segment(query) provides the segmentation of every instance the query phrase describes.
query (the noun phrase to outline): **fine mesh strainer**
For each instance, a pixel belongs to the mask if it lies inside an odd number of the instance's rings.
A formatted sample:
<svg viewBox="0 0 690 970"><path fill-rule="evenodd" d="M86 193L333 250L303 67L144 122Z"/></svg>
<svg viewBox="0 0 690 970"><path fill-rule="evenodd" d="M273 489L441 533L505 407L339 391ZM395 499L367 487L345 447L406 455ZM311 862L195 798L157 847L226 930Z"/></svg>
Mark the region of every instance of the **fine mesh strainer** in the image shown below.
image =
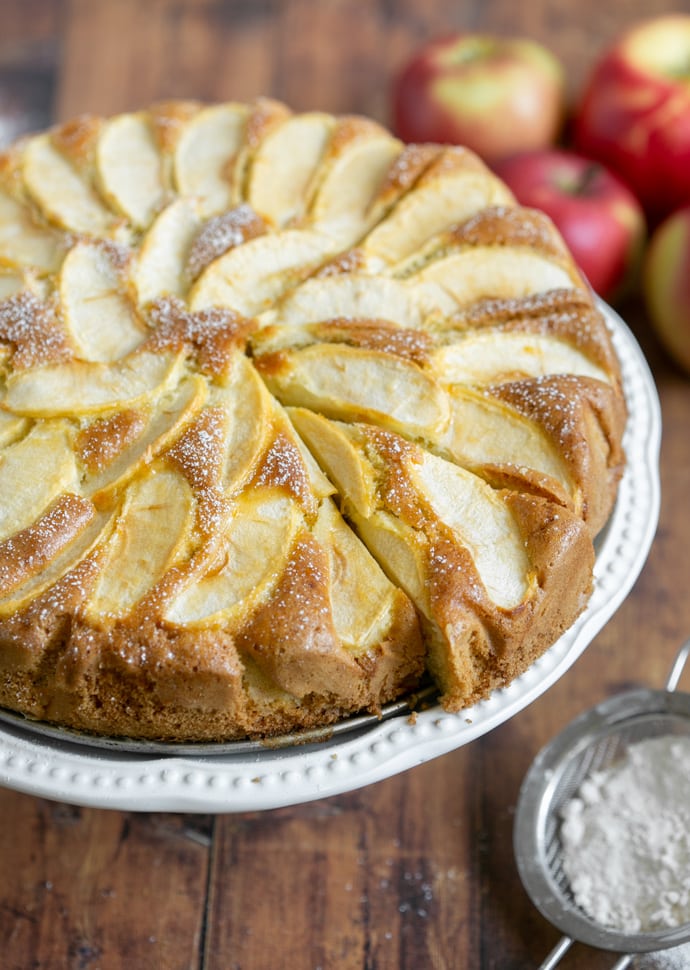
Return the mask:
<svg viewBox="0 0 690 970"><path fill-rule="evenodd" d="M637 689L614 696L576 719L540 752L527 773L520 791L514 827L514 846L517 868L526 891L543 916L565 934L539 969L552 970L575 941L623 955L615 964L612 970L623 970L633 961L633 954L666 949L690 941L690 923L641 933L626 933L595 922L576 903L563 869L560 818L562 808L578 791L583 781L593 772L606 769L623 754L629 745L649 738L673 735L690 737L690 694L675 691L690 651L690 638L678 652L664 690Z"/></svg>

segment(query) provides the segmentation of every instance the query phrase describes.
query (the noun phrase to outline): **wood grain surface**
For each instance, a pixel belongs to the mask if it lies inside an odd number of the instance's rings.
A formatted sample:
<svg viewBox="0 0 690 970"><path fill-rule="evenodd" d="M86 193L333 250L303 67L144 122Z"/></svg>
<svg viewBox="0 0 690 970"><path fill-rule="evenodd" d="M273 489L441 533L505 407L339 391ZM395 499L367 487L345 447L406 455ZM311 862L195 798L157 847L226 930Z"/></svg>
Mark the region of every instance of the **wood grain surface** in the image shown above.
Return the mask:
<svg viewBox="0 0 690 970"><path fill-rule="evenodd" d="M520 782L539 748L578 713L629 684L662 685L678 646L690 633L690 439L690 382L669 363L654 341L638 299L619 308L641 341L658 385L663 415L661 520L648 563L628 599L570 672L529 708L479 741L398 776L350 794L269 812L214 816L134 813L78 808L0 789L0 970L318 970L524 970L537 966L559 937L528 901L513 862L512 823ZM656 0L528 0L230 0L4 0L0 6L0 140L85 111L112 113L171 96L243 100L263 93L283 99L296 109L360 112L388 122L390 80L406 56L425 39L460 27L529 36L549 45L567 65L570 96L575 98L596 55L628 22L671 9L690 11L688 0L670 6ZM611 957L577 945L562 962L564 970L602 970L613 965Z"/></svg>

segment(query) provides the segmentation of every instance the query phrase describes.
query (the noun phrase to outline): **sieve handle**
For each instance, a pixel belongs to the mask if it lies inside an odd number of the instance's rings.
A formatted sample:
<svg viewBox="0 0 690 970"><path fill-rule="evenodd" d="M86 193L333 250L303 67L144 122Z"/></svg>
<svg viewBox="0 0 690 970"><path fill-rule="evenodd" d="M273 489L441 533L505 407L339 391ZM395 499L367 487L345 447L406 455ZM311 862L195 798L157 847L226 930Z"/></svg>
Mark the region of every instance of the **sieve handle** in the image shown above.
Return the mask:
<svg viewBox="0 0 690 970"><path fill-rule="evenodd" d="M574 942L573 938L564 935L545 960L540 965L539 970L551 970L559 964L562 958Z"/></svg>
<svg viewBox="0 0 690 970"><path fill-rule="evenodd" d="M665 686L665 689L670 692L675 691L687 661L690 651L690 638L680 647L675 659L670 673Z"/></svg>
<svg viewBox="0 0 690 970"><path fill-rule="evenodd" d="M560 963L561 959L570 948L574 941L573 938L564 935L545 960L540 966L538 970L552 970ZM612 968L612 970L626 970L630 965L633 959L632 955L624 955L620 957Z"/></svg>

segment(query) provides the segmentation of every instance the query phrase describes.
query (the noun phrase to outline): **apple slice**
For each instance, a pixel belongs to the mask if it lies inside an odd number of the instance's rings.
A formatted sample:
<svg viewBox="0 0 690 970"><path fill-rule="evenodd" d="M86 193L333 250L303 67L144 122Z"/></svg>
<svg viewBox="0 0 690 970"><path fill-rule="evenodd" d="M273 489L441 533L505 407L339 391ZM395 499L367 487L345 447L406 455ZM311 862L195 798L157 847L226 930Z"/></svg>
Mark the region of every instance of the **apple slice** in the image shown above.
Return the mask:
<svg viewBox="0 0 690 970"><path fill-rule="evenodd" d="M96 514L92 504L80 496L70 493L62 493L44 512L36 521L26 528L18 531L0 543L0 594L5 595L36 575L57 558L60 554L85 528Z"/></svg>
<svg viewBox="0 0 690 970"><path fill-rule="evenodd" d="M178 382L184 359L184 352L158 354L141 350L111 364L73 360L63 364L51 365L14 373L7 378L3 407L15 413L35 417L90 414L140 403L164 393Z"/></svg>
<svg viewBox="0 0 690 970"><path fill-rule="evenodd" d="M78 474L73 449L72 430L66 420L37 424L27 435L4 450L0 464L0 540L31 525L45 510L59 494L65 491L78 491Z"/></svg>
<svg viewBox="0 0 690 970"><path fill-rule="evenodd" d="M233 365L230 382L211 388L210 405L223 409L226 429L221 478L222 487L226 493L231 494L240 490L255 470L260 457L268 446L274 411L274 406L269 394L251 362L243 355L238 355Z"/></svg>
<svg viewBox="0 0 690 970"><path fill-rule="evenodd" d="M290 419L314 456L320 467L327 470L345 503L346 508L352 507L359 510L361 514L367 517L373 514L376 504L376 477L371 463L362 459L361 451L356 444L345 432L340 422L332 421L313 411L303 408L288 408L287 412Z"/></svg>
<svg viewBox="0 0 690 970"><path fill-rule="evenodd" d="M96 145L96 168L101 192L113 210L120 213L138 229L146 228L162 205L166 195L161 158L152 127L146 114L140 113L118 115L103 125Z"/></svg>
<svg viewBox="0 0 690 970"><path fill-rule="evenodd" d="M189 296L190 307L193 312L213 306L230 308L246 316L253 316L262 311L323 261L332 251L333 242L325 235L316 231L289 229L260 236L230 250L210 264L194 285Z"/></svg>
<svg viewBox="0 0 690 970"><path fill-rule="evenodd" d="M27 288L27 278L25 272L20 269L14 270L4 267L0 267L0 301L2 301L16 295Z"/></svg>
<svg viewBox="0 0 690 970"><path fill-rule="evenodd" d="M342 424L338 427L342 437L329 439L333 445L344 436L359 453L365 478L378 482L377 511L393 514L400 523L413 531L423 531L432 542L439 526L451 532L455 542L470 554L476 570L493 602L504 609L514 608L524 599L530 588L530 565L525 551L523 538L509 509L498 493L477 476L390 433L360 425L351 426ZM348 476L355 466L351 459L344 458L334 448L335 464L325 464L326 471L353 503L362 473L358 472L354 482ZM377 472L372 457L378 453L390 469L390 476L384 477ZM359 517L368 518L376 531L376 513L367 517L368 504L353 509ZM405 588L394 561L383 566L397 583ZM412 598L419 597L419 590L405 589ZM329 454L322 450L320 456L328 462ZM416 542L411 543L413 559Z"/></svg>
<svg viewBox="0 0 690 970"><path fill-rule="evenodd" d="M87 361L114 362L132 351L145 339L146 333L122 284L121 270L117 263L117 255L98 242L82 241L71 248L62 265L59 281L59 294L64 322L72 340L78 358Z"/></svg>
<svg viewBox="0 0 690 970"><path fill-rule="evenodd" d="M259 495L252 492L240 496L212 568L204 577L192 583L167 606L165 616L166 621L185 626L221 625L226 628L238 627L270 593L284 569L303 520L294 501L284 494L272 490Z"/></svg>
<svg viewBox="0 0 690 970"><path fill-rule="evenodd" d="M97 513L88 517L84 514L78 518L73 516L65 531L66 543L63 548L51 555L49 561L41 563L40 569L27 577L0 599L0 616L11 616L28 606L86 559L97 546L104 543L110 534L114 523L114 516ZM29 527L29 531L33 533L39 544L39 555L42 548L45 554L45 538L36 530L40 527L41 519L35 527ZM54 507L59 510L64 507L64 500L78 500L77 496L67 494L62 496L63 504L59 500ZM85 510L89 503L84 502Z"/></svg>
<svg viewBox="0 0 690 970"><path fill-rule="evenodd" d="M275 309L264 314L261 323L267 326L276 322L293 328L335 319L357 319L388 320L402 327L417 329L422 326L423 316L415 296L415 289L405 282L380 276L370 276L347 273L309 278L289 293Z"/></svg>
<svg viewBox="0 0 690 970"><path fill-rule="evenodd" d="M54 145L48 133L30 138L24 150L22 161L22 174L25 187L47 220L68 231L82 232L100 237L111 236L117 221L90 185L80 175L77 170Z"/></svg>
<svg viewBox="0 0 690 970"><path fill-rule="evenodd" d="M432 261L412 277L414 281L421 284L436 283L455 301L457 307L464 308L483 299L515 299L559 289L573 289L578 283L563 265L529 249L485 246L463 249L459 252Z"/></svg>
<svg viewBox="0 0 690 970"><path fill-rule="evenodd" d="M431 237L455 223L460 222L489 205L514 203L514 199L508 189L471 153L461 147L453 146L447 148L425 171L411 190L400 199L386 218L369 233L362 246L368 257L377 260L383 266L392 266L413 254Z"/></svg>
<svg viewBox="0 0 690 970"><path fill-rule="evenodd" d="M593 378L609 384L610 376L572 344L553 335L535 332L479 330L457 336L451 344L440 347L433 352L431 368L443 384L487 384L555 374L572 374Z"/></svg>
<svg viewBox="0 0 690 970"><path fill-rule="evenodd" d="M186 126L177 144L174 156L175 183L180 194L195 199L201 216L207 217L223 211L233 205L233 164L242 144L249 111L247 106L235 103L229 103L202 109Z"/></svg>
<svg viewBox="0 0 690 970"><path fill-rule="evenodd" d="M201 376L191 376L183 379L173 391L162 396L140 411L142 417L141 430L111 463L84 479L83 488L85 494L89 495L96 506L103 509L112 503L118 494L132 478L141 474L143 467L174 442L186 425L198 414L207 398L207 384ZM81 434L89 434L86 428Z"/></svg>
<svg viewBox="0 0 690 970"><path fill-rule="evenodd" d="M363 118L352 117L340 119L321 165L308 213L308 220L311 225L333 235L338 241L338 248L343 248L357 240L369 227L368 212L393 162L403 148L402 144L384 129L375 123Z"/></svg>
<svg viewBox="0 0 690 970"><path fill-rule="evenodd" d="M185 559L189 551L196 504L190 487L182 474L168 466L158 464L129 485L115 529L107 544L105 558L99 578L87 601L86 611L95 621L102 622L104 616L120 617L128 614L139 600L146 595L167 570L178 561Z"/></svg>
<svg viewBox="0 0 690 970"><path fill-rule="evenodd" d="M469 387L455 385L448 390L453 422L447 438L443 443L443 447L454 461L480 475L487 475L487 469L505 470L511 477L529 479L533 471L553 482L554 499L561 501L574 498L575 486L562 455L540 425L504 402Z"/></svg>
<svg viewBox="0 0 690 970"><path fill-rule="evenodd" d="M354 532L344 521L332 500L322 502L312 533L327 553L330 570L330 598L334 625L340 641L353 653L362 654L371 646L380 643L390 631L391 622L397 611L400 592L390 581Z"/></svg>
<svg viewBox="0 0 690 970"><path fill-rule="evenodd" d="M305 211L310 186L329 141L335 122L331 114L312 112L291 116L263 139L252 159L246 183L246 199L253 209L272 221L275 226L282 228L302 217Z"/></svg>
<svg viewBox="0 0 690 970"><path fill-rule="evenodd" d="M4 449L25 435L29 428L30 424L29 420L25 418L0 409L0 448Z"/></svg>
<svg viewBox="0 0 690 970"><path fill-rule="evenodd" d="M54 272L59 268L64 248L64 242L58 234L49 228L37 225L31 217L29 209L5 193L0 190L0 258L18 266L33 267L44 272Z"/></svg>
<svg viewBox="0 0 690 970"><path fill-rule="evenodd" d="M201 225L201 221L192 200L180 198L168 205L157 217L143 239L133 277L140 305L145 305L159 298L170 295L184 297L188 287L188 277L186 269L188 254Z"/></svg>
<svg viewBox="0 0 690 970"><path fill-rule="evenodd" d="M330 417L345 420L368 420L413 436L436 436L448 429L450 414L447 397L434 378L415 363L388 353L337 344L321 344L281 352L278 366L262 366L262 358L257 359L257 365L269 388L283 404L312 408Z"/></svg>

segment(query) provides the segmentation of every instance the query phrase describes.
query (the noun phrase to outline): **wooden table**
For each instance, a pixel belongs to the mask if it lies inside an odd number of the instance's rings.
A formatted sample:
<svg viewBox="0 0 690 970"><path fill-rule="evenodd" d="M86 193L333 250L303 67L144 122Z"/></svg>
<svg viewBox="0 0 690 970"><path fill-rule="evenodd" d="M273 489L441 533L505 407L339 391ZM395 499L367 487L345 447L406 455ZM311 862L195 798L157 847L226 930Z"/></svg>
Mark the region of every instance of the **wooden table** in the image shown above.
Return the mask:
<svg viewBox="0 0 690 970"><path fill-rule="evenodd" d="M655 343L638 300L621 307L649 358L661 397L664 427L661 464L663 502L658 534L643 573L623 606L567 675L529 708L479 741L371 787L293 808L232 815L141 814L75 807L0 790L0 965L3 970L138 970L142 968L231 970L388 968L468 970L521 970L536 966L559 937L526 898L514 866L511 836L516 797L524 774L540 747L574 716L605 696L632 684L662 685L678 645L690 632L690 514L689 381L670 365ZM387 121L389 78L407 54L426 37L457 27L526 34L551 46L567 65L571 96L576 94L595 55L627 22L671 8L659 0L630 0L605 4L592 0L486 0L231 0L3 0L0 12L0 137L86 111L115 112L172 96L245 100L262 93L282 98L295 108L363 113ZM610 967L611 958L577 946L561 964L571 970ZM689 0L672 5L690 11Z"/></svg>

